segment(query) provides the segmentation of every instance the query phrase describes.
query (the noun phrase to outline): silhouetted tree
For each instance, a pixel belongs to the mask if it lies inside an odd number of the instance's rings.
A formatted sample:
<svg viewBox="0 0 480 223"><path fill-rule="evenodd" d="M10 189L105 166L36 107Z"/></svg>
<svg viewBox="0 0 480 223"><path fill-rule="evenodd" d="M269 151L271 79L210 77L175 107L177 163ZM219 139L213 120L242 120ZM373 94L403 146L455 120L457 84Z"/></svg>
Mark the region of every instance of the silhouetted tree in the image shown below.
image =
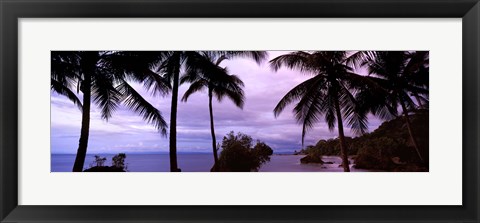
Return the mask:
<svg viewBox="0 0 480 223"><path fill-rule="evenodd" d="M244 102L244 92L242 88L244 84L237 76L229 74L227 69L219 66L221 62L227 58L224 56L219 56L218 54L210 52L200 52L201 57L198 57L196 63L201 66L191 67L181 79L180 84L187 82L192 84L190 86L183 96L182 101L187 101L189 96L196 92L202 91L206 89L208 93L209 104L210 124L214 162L213 171L218 171L218 149L215 144L217 144L215 135L213 113L212 98L215 96L219 102L225 97L229 98L238 108L243 108Z"/></svg>
<svg viewBox="0 0 480 223"><path fill-rule="evenodd" d="M422 163L424 159L420 152L417 141L414 136L414 131L411 126L411 122L409 116L409 111L415 110L416 106L411 97L412 96L416 97L420 108L426 108L422 102L428 102L428 67L429 55L428 51L416 51L412 52L404 51L377 51L366 59L364 63L368 70L371 80L375 81L380 88L384 91L383 97L384 103L390 107L389 112L396 114L398 105L401 109L410 135L411 141L420 160ZM372 94L365 91L360 92L361 97L366 99Z"/></svg>
<svg viewBox="0 0 480 223"><path fill-rule="evenodd" d="M126 156L126 154L124 153L120 153L112 157L112 167L120 168L126 170L126 166L124 162L125 162Z"/></svg>
<svg viewBox="0 0 480 223"><path fill-rule="evenodd" d="M222 149L219 159L219 171L228 172L243 172L258 171L262 165L270 160L270 156L273 154L273 150L267 145L261 141L257 141L256 145L252 148L252 138L245 134L238 132L236 136L233 131L224 136L221 147Z"/></svg>
<svg viewBox="0 0 480 223"><path fill-rule="evenodd" d="M169 144L170 164L170 168L172 172L176 172L180 171L177 161L177 151L176 140L177 130L176 132L177 120L178 88L179 88L180 73L182 69L186 70L190 70L198 68L202 66L202 64L198 64L198 58L202 56L202 51L165 51L161 52L161 64L157 70L172 84L172 95L171 108ZM258 51L208 51L212 54L223 55L230 57L243 57L250 58L258 62L260 62L266 58L267 54L266 52Z"/></svg>
<svg viewBox="0 0 480 223"><path fill-rule="evenodd" d="M106 159L105 157L100 157L99 155L95 155L94 157L95 161L94 159L94 165L95 163L96 167L103 167L104 163L105 163Z"/></svg>
<svg viewBox="0 0 480 223"><path fill-rule="evenodd" d="M294 108L295 116L298 122L302 124L302 145L306 132L312 128L320 119L323 115L331 132L335 126L335 122L337 122L343 166L345 172L349 172L347 151L343 126L345 118L347 123L355 133L362 134L366 131L368 121L366 117L367 113L357 101L352 91L357 85L365 84L362 76L354 73L352 66L360 60L366 57L367 52L325 51L318 51L310 52L298 51L276 57L270 61L271 68L276 71L282 67L286 67L313 76L307 80L301 83L288 92L280 101L274 109L274 116L279 116L286 106L296 101L299 101Z"/></svg>
<svg viewBox="0 0 480 223"><path fill-rule="evenodd" d="M142 83L148 88L155 87L166 93L170 87L161 78L150 70L157 58L147 61L146 59L152 57L144 55L150 53L131 52L127 53L118 51L52 51L51 56L51 89L56 92L66 96L78 106L82 111L82 123L78 149L73 169L74 172L82 171L84 164L87 151L90 123L90 109L92 100L101 110L101 117L108 121L121 102L135 112L142 116L142 118L152 124L165 135L167 126L160 112L141 96L126 80L130 80ZM75 87L78 95L81 90L83 96L83 102L82 104L74 92Z"/></svg>

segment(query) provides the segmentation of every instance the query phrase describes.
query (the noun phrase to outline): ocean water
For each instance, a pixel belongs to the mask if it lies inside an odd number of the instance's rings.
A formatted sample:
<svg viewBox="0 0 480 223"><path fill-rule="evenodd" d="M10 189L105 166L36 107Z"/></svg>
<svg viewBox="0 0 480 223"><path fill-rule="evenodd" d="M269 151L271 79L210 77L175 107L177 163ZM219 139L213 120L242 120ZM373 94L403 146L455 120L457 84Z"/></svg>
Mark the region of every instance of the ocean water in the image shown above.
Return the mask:
<svg viewBox="0 0 480 223"><path fill-rule="evenodd" d="M169 154L126 154L125 163L129 172L169 172L170 170ZM177 154L177 158L178 166L181 168L183 172L209 172L213 164L213 154ZM71 172L74 165L75 155L69 154L51 154L51 172ZM116 154L97 154L91 155L87 154L84 166L84 170L93 165L94 159L94 155L98 155L102 157L106 157L107 159L104 165L111 166L111 159Z"/></svg>
<svg viewBox="0 0 480 223"><path fill-rule="evenodd" d="M301 164L300 159L305 156L299 155L272 155L271 160L260 168L259 172L342 172L344 168L338 167L341 163L341 158L334 156L325 156L321 159L327 162L333 162L333 164L326 164L322 165L316 164ZM127 154L125 161L129 172L169 172L169 154ZM184 172L209 172L213 164L213 154L177 154L179 168ZM76 155L68 154L51 154L51 172L71 172ZM84 169L88 168L93 165L94 155L87 155L84 167ZM115 154L97 154L107 158L105 165L111 165L111 159ZM352 172L364 172L368 170L356 169L352 168L353 164L350 165Z"/></svg>

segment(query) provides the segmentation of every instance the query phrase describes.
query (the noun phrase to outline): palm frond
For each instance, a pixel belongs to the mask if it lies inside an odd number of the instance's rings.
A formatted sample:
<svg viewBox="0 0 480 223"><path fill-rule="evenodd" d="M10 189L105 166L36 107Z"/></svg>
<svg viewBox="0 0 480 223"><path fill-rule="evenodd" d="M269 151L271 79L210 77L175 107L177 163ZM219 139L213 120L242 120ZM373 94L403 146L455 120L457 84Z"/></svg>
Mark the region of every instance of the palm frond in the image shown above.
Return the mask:
<svg viewBox="0 0 480 223"><path fill-rule="evenodd" d="M190 88L185 94L182 100L186 101L190 94L205 88L208 87L220 102L225 96L232 100L238 107L243 108L244 102L244 93L242 88L245 84L235 75L229 75L228 70L217 65L227 57L215 51L197 52L186 52L186 73L182 77L180 81L182 83L188 82L192 83Z"/></svg>
<svg viewBox="0 0 480 223"><path fill-rule="evenodd" d="M368 129L368 122L367 115L368 111L362 106L360 102L358 102L354 96L349 90L349 89L342 86L339 93L340 95L339 99L342 110L343 115L351 129L356 135L361 135L365 133Z"/></svg>
<svg viewBox="0 0 480 223"><path fill-rule="evenodd" d="M201 79L201 77L202 76L198 75L197 71L190 68L189 67L181 77L180 76L179 82L180 84L191 83L195 82Z"/></svg>
<svg viewBox="0 0 480 223"><path fill-rule="evenodd" d="M409 59L408 62L405 67L405 72L404 72L406 75L410 75L415 73L420 69L424 68L428 66L429 60L429 51L415 51L413 52L408 54Z"/></svg>
<svg viewBox="0 0 480 223"><path fill-rule="evenodd" d="M73 85L79 80L81 79L79 72L80 68L80 60L79 56L76 52L68 51L51 51L51 78L56 80L59 83L67 87L71 87Z"/></svg>
<svg viewBox="0 0 480 223"><path fill-rule="evenodd" d="M120 52L111 53L104 55L102 61L104 64L103 66L118 80L124 79L142 83L145 88L151 92L152 96L162 95L163 96L167 94L171 88L169 80L152 71L157 68L160 64L168 55L165 51L118 51Z"/></svg>
<svg viewBox="0 0 480 223"><path fill-rule="evenodd" d="M303 112L297 113L296 116L297 122L301 120L302 128L302 148L304 145L304 141L307 131L313 128L316 123L320 121L321 117L319 116L322 114L321 107L321 103L323 103L321 97L318 96L319 92L316 92L316 96L310 101L308 106L301 106L305 108L302 108Z"/></svg>
<svg viewBox="0 0 480 223"><path fill-rule="evenodd" d="M324 113L326 105L324 100L325 96L322 91L318 90L320 86L319 85L319 78L317 78L317 82L313 82L311 86L308 87L306 92L302 95L300 100L294 108L294 112L297 123L302 124L302 148L304 144L304 139L307 131L313 128L315 123L320 122L320 116Z"/></svg>
<svg viewBox="0 0 480 223"><path fill-rule="evenodd" d="M279 56L271 60L270 61L270 66L274 71L278 71L281 67L285 67L284 66L293 70L297 70L301 72L308 73L313 73L319 69L316 67L312 67L312 64L310 59L311 55L310 53L300 51L298 52L294 52L287 54Z"/></svg>
<svg viewBox="0 0 480 223"><path fill-rule="evenodd" d="M221 101L224 96L228 97L236 106L243 109L244 103L245 103L245 99L244 92L242 88L243 84L238 78L239 83L235 83L237 82L233 81L233 77L231 82L226 84L227 85L214 85L212 90L216 97L217 97L218 101Z"/></svg>
<svg viewBox="0 0 480 223"><path fill-rule="evenodd" d="M335 126L335 123L337 120L334 104L336 102L333 100L337 100L334 95L327 94L329 95L326 96L326 100L325 105L326 103L325 110L325 120L327 123L327 124L329 131L333 131Z"/></svg>
<svg viewBox="0 0 480 223"><path fill-rule="evenodd" d="M361 67L370 59L375 57L375 51L357 51L350 54L350 55L345 58L345 63L346 65L354 68L357 69Z"/></svg>
<svg viewBox="0 0 480 223"><path fill-rule="evenodd" d="M398 115L396 108L398 104L394 97L392 97L392 93L381 88L370 88L366 87L368 88L363 88L358 90L355 96L356 100L360 105L364 111L368 110L374 115L378 117L383 120L390 120Z"/></svg>
<svg viewBox="0 0 480 223"><path fill-rule="evenodd" d="M221 62L228 59L225 55L222 55L216 60L215 65L218 66L219 66Z"/></svg>
<svg viewBox="0 0 480 223"><path fill-rule="evenodd" d="M70 100L82 111L82 107L83 107L81 102L73 91L61 83L52 78L51 79L51 89L55 92L61 95L63 95L67 97Z"/></svg>
<svg viewBox="0 0 480 223"><path fill-rule="evenodd" d="M428 52L424 51L415 52L395 51L377 51L375 56L369 59L366 64L370 74L372 74L378 77L374 81L384 89L384 92L378 92L374 95L375 89L369 89L370 96L366 89L358 95L364 98L370 97L369 102L372 113L383 118L387 117L387 111L391 113L391 116L398 116L397 108L402 102L407 108L407 110L414 110L416 106L410 95L417 94L428 95ZM380 104L381 101L384 105Z"/></svg>
<svg viewBox="0 0 480 223"><path fill-rule="evenodd" d="M313 85L320 80L317 75L299 84L292 89L284 95L280 101L279 101L274 109L274 117L278 117L283 110L284 110L286 106L294 102L295 101L300 100Z"/></svg>
<svg viewBox="0 0 480 223"><path fill-rule="evenodd" d="M191 83L191 84L187 90L188 91L185 91L184 95L181 100L185 102L188 100L188 99L193 93L201 91L208 87L208 82L202 79L200 79L195 82Z"/></svg>
<svg viewBox="0 0 480 223"><path fill-rule="evenodd" d="M101 111L101 117L108 121L111 117L114 111L118 108L118 104L119 104L122 98L122 94L113 86L114 83L110 74L100 73L94 76L94 80L91 87L92 91L92 98L95 103L100 107Z"/></svg>
<svg viewBox="0 0 480 223"><path fill-rule="evenodd" d="M379 117L384 120L388 120L396 117L397 113L396 105L392 106L395 102L392 101L391 92L392 85L389 81L384 79L371 76L363 76L350 72L346 72L346 83L348 83L350 87L354 89L355 94L353 98L360 110L360 111L365 112L369 111L373 114Z"/></svg>
<svg viewBox="0 0 480 223"><path fill-rule="evenodd" d="M228 51L224 52L218 51L217 54L221 54L226 56L229 57L241 57L245 58L252 59L258 64L259 64L268 58L268 53L265 51Z"/></svg>
<svg viewBox="0 0 480 223"><path fill-rule="evenodd" d="M182 65L182 52L173 51L166 59L165 58L159 66L157 70L170 84L172 82L175 75L179 73Z"/></svg>
<svg viewBox="0 0 480 223"><path fill-rule="evenodd" d="M417 106L413 100L410 96L408 92L409 91L399 91L398 93L398 97L406 106L408 111L411 111L416 110Z"/></svg>
<svg viewBox="0 0 480 223"><path fill-rule="evenodd" d="M142 116L143 119L149 123L154 124L155 128L159 130L163 136L166 136L167 124L164 119L160 111L153 106L147 101L133 88L126 82L123 82L117 86L118 91L121 92L124 97L122 102L130 109Z"/></svg>
<svg viewBox="0 0 480 223"><path fill-rule="evenodd" d="M167 78L163 77L156 73L150 70L145 70L143 74L144 74L143 79L143 85L147 90L151 90L152 94L152 96L156 96L159 95L164 96L169 93L172 87L170 83Z"/></svg>

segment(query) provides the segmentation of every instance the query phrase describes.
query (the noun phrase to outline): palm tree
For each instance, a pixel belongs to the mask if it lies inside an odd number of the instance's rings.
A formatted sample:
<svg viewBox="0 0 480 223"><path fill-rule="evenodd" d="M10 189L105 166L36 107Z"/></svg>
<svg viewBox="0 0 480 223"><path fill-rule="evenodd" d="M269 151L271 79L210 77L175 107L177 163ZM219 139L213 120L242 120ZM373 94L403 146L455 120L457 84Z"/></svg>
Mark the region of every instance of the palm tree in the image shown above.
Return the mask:
<svg viewBox="0 0 480 223"><path fill-rule="evenodd" d="M410 137L411 141L420 161L423 162L424 160L419 149L417 141L414 136L414 132L411 126L411 122L409 116L409 111L415 110L416 106L411 96L415 97L418 103L420 108L426 108L421 101L428 102L428 69L428 65L429 55L428 51L418 51L414 52L400 51L378 51L367 58L363 64L367 67L370 76L372 74L375 81L384 91L385 102L396 112L396 108L401 107L402 111Z"/></svg>
<svg viewBox="0 0 480 223"><path fill-rule="evenodd" d="M406 52L406 56L410 59L409 60L405 69L405 74L409 80L410 83L416 86L424 89L428 89L429 83L429 51L415 51L413 52ZM428 99L428 90L426 94L416 91L411 92L411 96L415 97L416 100L420 109L426 109L428 105L429 100Z"/></svg>
<svg viewBox="0 0 480 223"><path fill-rule="evenodd" d="M78 149L73 169L74 172L79 172L83 170L88 145L90 118L90 110L92 99L95 104L101 108L101 117L108 121L120 103L124 104L130 109L142 116L144 120L153 124L165 136L167 125L160 112L141 96L128 82L129 79L143 83L148 88L153 88L162 89L165 94L168 90L169 86L148 68L149 62L142 61L142 63L134 64L142 57L140 52L129 52L131 53L105 51L101 52L95 51L71 51L65 52L53 51L51 54L51 89L56 92L67 97L82 109L82 123ZM73 88L83 93L83 102L82 104L74 92Z"/></svg>
<svg viewBox="0 0 480 223"><path fill-rule="evenodd" d="M363 134L367 129L368 120L366 116L367 112L362 107L351 90L365 83L362 76L354 73L350 65L355 63L359 59L364 57L365 52L358 52L354 53L343 51L318 51L310 52L298 51L279 56L270 61L271 68L276 71L282 67L286 67L313 76L295 87L286 94L279 102L274 110L275 118L279 116L286 106L298 100L298 102L293 110L297 120L302 126L302 147L306 132L311 129L323 116L330 130L333 131L336 121L339 135L339 142L341 150L342 164L345 172L349 172L348 155L343 127L345 119L355 134Z"/></svg>
<svg viewBox="0 0 480 223"><path fill-rule="evenodd" d="M178 93L180 74L181 70L190 70L193 68L201 66L201 64L196 64L198 56L201 56L201 52L197 51L163 51L161 53L163 58L157 71L161 73L172 85L172 93L170 125L169 145L170 163L170 168L171 172L175 172L182 171L178 168L177 159L176 133L177 119L177 113ZM265 59L267 55L267 52L255 51L210 51L210 53L232 57L245 57L253 59L258 63Z"/></svg>
<svg viewBox="0 0 480 223"><path fill-rule="evenodd" d="M201 52L199 57L197 59L197 63L202 65L197 67L196 69L192 67L180 80L180 84L187 82L192 84L190 86L182 98L182 101L187 101L189 96L196 92L202 91L207 88L209 100L210 125L212 140L212 145L214 160L214 164L212 171L219 172L218 155L218 149L216 146L216 138L214 129L214 125L212 101L213 96L215 95L219 102L225 97L227 97L232 100L237 107L243 108L244 102L244 92L242 88L244 84L236 75L229 75L228 70L219 66L220 62L228 58L223 55L219 56L219 55L210 51L211 52Z"/></svg>

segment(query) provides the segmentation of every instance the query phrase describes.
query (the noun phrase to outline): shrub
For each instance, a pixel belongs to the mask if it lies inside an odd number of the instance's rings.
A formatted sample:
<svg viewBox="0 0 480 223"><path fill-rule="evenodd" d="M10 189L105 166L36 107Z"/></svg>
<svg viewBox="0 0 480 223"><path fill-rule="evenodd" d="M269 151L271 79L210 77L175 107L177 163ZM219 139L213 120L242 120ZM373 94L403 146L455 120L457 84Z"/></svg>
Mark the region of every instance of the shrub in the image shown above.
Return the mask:
<svg viewBox="0 0 480 223"><path fill-rule="evenodd" d="M359 150L356 158L355 165L356 168L369 169L385 170L389 170L397 166L393 163L392 158L398 156L400 150L402 151L400 142L399 144L396 140L386 137L381 137L379 138L373 138L367 141L363 142L362 146Z"/></svg>
<svg viewBox="0 0 480 223"><path fill-rule="evenodd" d="M253 143L252 137L242 133L237 133L237 135L232 131L223 138L221 146L222 150L220 154L219 161L220 171L227 172L243 172L258 171L261 166L262 165L270 160L270 155L272 155L273 151L268 145L263 142L259 141L252 147Z"/></svg>
<svg viewBox="0 0 480 223"><path fill-rule="evenodd" d="M112 157L112 166L104 166L106 159L105 157L101 157L97 155L95 155L95 159L93 163L91 165L90 163L90 168L83 170L86 172L126 172L127 170L127 166L125 165L125 161L126 157L125 153L120 153Z"/></svg>
<svg viewBox="0 0 480 223"><path fill-rule="evenodd" d="M224 149L232 147L235 144L240 144L240 146L247 148L251 148L252 146L252 141L253 141L251 136L245 134L240 132L235 135L233 131L232 131L225 136L224 137L222 141L221 148Z"/></svg>
<svg viewBox="0 0 480 223"><path fill-rule="evenodd" d="M273 150L268 145L263 142L259 141L257 141L257 143L254 147L252 151L254 157L256 162L255 162L258 167L259 167L265 163L270 161L270 157L273 153Z"/></svg>
<svg viewBox="0 0 480 223"><path fill-rule="evenodd" d="M112 157L112 167L114 167L124 169L126 170L126 167L124 162L126 158L126 154L124 153L120 153Z"/></svg>
<svg viewBox="0 0 480 223"><path fill-rule="evenodd" d="M313 157L330 156L339 156L341 152L339 143L340 143L338 138L334 138L336 139L320 140L319 140L315 146L311 145L306 148L304 153ZM356 155L358 150L355 140L350 137L345 137L345 143L347 147L348 155Z"/></svg>
<svg viewBox="0 0 480 223"><path fill-rule="evenodd" d="M106 158L104 157L100 157L99 155L95 155L94 157L95 159L93 163L94 164L89 165L91 166L95 165L97 167L102 167L104 164L106 160Z"/></svg>

